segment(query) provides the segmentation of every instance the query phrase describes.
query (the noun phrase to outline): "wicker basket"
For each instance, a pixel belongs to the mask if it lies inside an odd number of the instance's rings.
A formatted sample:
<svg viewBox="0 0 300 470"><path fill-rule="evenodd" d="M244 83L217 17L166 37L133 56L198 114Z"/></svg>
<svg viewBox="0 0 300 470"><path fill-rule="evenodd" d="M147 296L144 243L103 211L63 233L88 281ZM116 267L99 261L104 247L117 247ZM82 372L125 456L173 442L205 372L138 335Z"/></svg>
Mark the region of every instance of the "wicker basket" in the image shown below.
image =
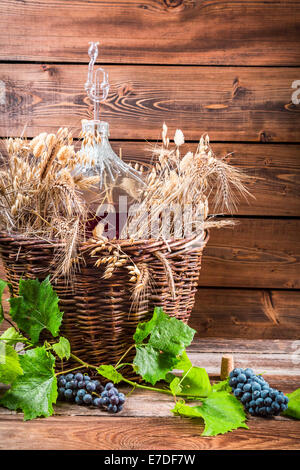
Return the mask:
<svg viewBox="0 0 300 470"><path fill-rule="evenodd" d="M133 334L138 323L149 319L155 306L162 306L166 313L187 322L193 307L201 263L202 251L208 239L207 233L205 239L195 247L191 239L174 240L167 243L156 240L130 242L126 240L119 240L118 243L122 249L136 264L145 263L151 274L152 281L138 307L132 309L132 285L129 281L128 270L123 267L117 268L110 279L103 279L103 267L94 267L95 259L90 256L90 251L96 246L92 244L84 244L81 248L82 255L80 263L80 270L68 284L64 278L58 278L53 282L60 299L60 307L64 313L63 323L61 333L69 339L73 352L83 360L95 365L117 362L131 344ZM43 279L54 271L53 261L56 244L47 241L0 233L0 251L8 279L16 292L20 277ZM172 273L174 293L174 297L170 289L170 268Z"/></svg>

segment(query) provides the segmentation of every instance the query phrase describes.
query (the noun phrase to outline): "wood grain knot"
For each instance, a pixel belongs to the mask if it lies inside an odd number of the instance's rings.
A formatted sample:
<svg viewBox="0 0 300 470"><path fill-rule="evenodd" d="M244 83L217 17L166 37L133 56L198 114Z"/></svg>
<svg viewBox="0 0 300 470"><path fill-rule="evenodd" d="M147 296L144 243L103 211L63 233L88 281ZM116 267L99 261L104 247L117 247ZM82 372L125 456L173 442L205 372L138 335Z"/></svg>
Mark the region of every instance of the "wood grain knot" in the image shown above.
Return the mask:
<svg viewBox="0 0 300 470"><path fill-rule="evenodd" d="M47 72L48 72L49 76L54 76L58 74L58 69L56 67L47 65L45 64L41 64L41 67L42 71Z"/></svg>
<svg viewBox="0 0 300 470"><path fill-rule="evenodd" d="M290 102L286 104L285 103L284 108L289 111L294 111L299 112L300 110L300 105L292 104L294 103Z"/></svg>
<svg viewBox="0 0 300 470"><path fill-rule="evenodd" d="M133 91L133 87L129 84L124 84L118 88L117 92L119 97L122 97L130 95Z"/></svg>
<svg viewBox="0 0 300 470"><path fill-rule="evenodd" d="M232 97L233 99L236 98L243 96L249 91L248 89L241 85L238 77L236 77L233 81Z"/></svg>
<svg viewBox="0 0 300 470"><path fill-rule="evenodd" d="M178 7L183 6L184 2L184 0L163 0L163 2L168 9L178 9Z"/></svg>
<svg viewBox="0 0 300 470"><path fill-rule="evenodd" d="M273 140L272 135L268 133L265 131L261 131L259 134L259 141L262 142L269 142Z"/></svg>

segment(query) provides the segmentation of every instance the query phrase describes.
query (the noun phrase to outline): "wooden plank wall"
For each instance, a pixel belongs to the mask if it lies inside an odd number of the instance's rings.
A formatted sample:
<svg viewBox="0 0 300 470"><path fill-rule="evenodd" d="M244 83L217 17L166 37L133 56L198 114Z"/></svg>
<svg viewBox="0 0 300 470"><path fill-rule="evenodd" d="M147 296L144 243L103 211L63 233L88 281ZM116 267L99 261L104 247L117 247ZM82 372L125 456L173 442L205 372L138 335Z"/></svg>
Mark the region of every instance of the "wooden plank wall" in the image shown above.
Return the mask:
<svg viewBox="0 0 300 470"><path fill-rule="evenodd" d="M83 88L86 78L88 58L87 53L88 41L100 40L99 64L105 64L110 76L111 88L107 102L102 108L102 117L110 122L112 144L117 151L121 146L125 157L148 161L151 154L145 149L160 140L160 127L165 120L172 132L179 127L185 132L188 147L194 148L202 133L208 132L217 156L232 152L231 162L254 176L249 187L255 197L249 204L242 200L236 217L237 228L211 232L210 242L205 252L196 303L191 322L202 337L297 339L300 334L300 190L300 105L292 102L293 82L300 79L300 0L242 0L238 1L208 0L36 0L1 0L0 8L0 137L19 135L25 126L28 138L42 131L51 131L62 125L70 126L78 134L81 119L91 117L91 109Z"/></svg>

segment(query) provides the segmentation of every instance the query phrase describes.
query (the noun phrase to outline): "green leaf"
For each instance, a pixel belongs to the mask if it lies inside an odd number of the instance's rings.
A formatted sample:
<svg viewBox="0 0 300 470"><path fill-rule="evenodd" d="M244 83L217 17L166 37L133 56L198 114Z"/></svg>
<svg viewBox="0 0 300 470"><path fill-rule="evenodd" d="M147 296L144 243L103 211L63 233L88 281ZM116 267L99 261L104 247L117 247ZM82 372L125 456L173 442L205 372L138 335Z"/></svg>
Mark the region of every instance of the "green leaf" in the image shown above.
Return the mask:
<svg viewBox="0 0 300 470"><path fill-rule="evenodd" d="M139 323L136 329L136 331L133 337L134 340L136 344L142 343L146 337L148 337L160 320L165 315L162 308L160 307L155 307L153 317L147 322Z"/></svg>
<svg viewBox="0 0 300 470"><path fill-rule="evenodd" d="M154 348L174 356L181 355L186 347L190 345L194 337L195 331L187 325L174 317L170 317L161 311L159 317L154 328L152 330L148 344Z"/></svg>
<svg viewBox="0 0 300 470"><path fill-rule="evenodd" d="M187 405L182 401L177 402L172 412L181 416L199 418L203 418L205 423L205 429L201 436L213 436L231 431L238 428L248 428L245 423L246 417L242 404L237 399L237 398L226 392L218 392L216 393L212 393L204 400L201 406L192 406Z"/></svg>
<svg viewBox="0 0 300 470"><path fill-rule="evenodd" d="M55 359L53 355L46 351L44 347L40 347L26 351L26 354L19 356L24 375L18 376L4 396L0 401L2 405L10 409L17 410L22 410L24 413L24 420L29 420L41 416L50 416L53 412L52 404L56 402L57 396L57 382L54 370Z"/></svg>
<svg viewBox="0 0 300 470"><path fill-rule="evenodd" d="M229 393L233 392L232 391L232 389L229 384L229 378L226 379L226 380L215 383L212 387L212 392L216 392L225 391Z"/></svg>
<svg viewBox="0 0 300 470"><path fill-rule="evenodd" d="M4 318L4 310L2 304L2 297L4 290L7 285L7 284L4 280L0 279L0 322L1 324Z"/></svg>
<svg viewBox="0 0 300 470"><path fill-rule="evenodd" d="M4 341L7 344L14 345L17 343L28 343L28 339L26 338L21 334L13 327L9 327L0 337L0 340Z"/></svg>
<svg viewBox="0 0 300 470"><path fill-rule="evenodd" d="M53 349L60 359L62 359L66 358L67 360L70 358L71 350L70 344L68 340L69 339L63 338L65 337L60 337L59 340L59 342L54 344L52 347L53 347Z"/></svg>
<svg viewBox="0 0 300 470"><path fill-rule="evenodd" d="M286 411L282 413L283 415L292 417L298 419L300 419L300 388L299 388L290 394L285 394L289 397L288 407Z"/></svg>
<svg viewBox="0 0 300 470"><path fill-rule="evenodd" d="M176 356L169 355L154 348L149 344L145 345L140 345L136 346L136 355L133 362L136 371L142 376L145 381L150 382L153 386L158 381L165 378L167 373L172 370L177 362Z"/></svg>
<svg viewBox="0 0 300 470"><path fill-rule="evenodd" d="M111 365L101 365L97 370L98 373L109 380L116 384L124 380L124 377Z"/></svg>
<svg viewBox="0 0 300 470"><path fill-rule="evenodd" d="M175 377L170 384L170 389L173 395L175 396L180 394L182 390L182 388L180 384L180 379L179 377Z"/></svg>
<svg viewBox="0 0 300 470"><path fill-rule="evenodd" d="M23 371L19 361L19 356L12 346L4 342L0 342L0 382L2 383L9 384L13 383L18 376L23 374Z"/></svg>
<svg viewBox="0 0 300 470"><path fill-rule="evenodd" d="M52 287L48 278L41 283L37 280L20 280L19 289L19 297L14 297L10 299L10 314L12 318L17 324L19 328L26 332L34 343L38 342L40 333L44 329L50 331L54 337L58 335L59 328L61 324L63 315L58 306L59 299Z"/></svg>
<svg viewBox="0 0 300 470"><path fill-rule="evenodd" d="M178 370L182 370L183 372L187 372L188 370L192 368L192 364L190 360L187 355L186 351L184 350L178 361L176 365L176 369Z"/></svg>
<svg viewBox="0 0 300 470"><path fill-rule="evenodd" d="M189 396L206 397L210 394L211 390L211 386L208 374L204 368L192 367L185 377L181 382L181 395Z"/></svg>

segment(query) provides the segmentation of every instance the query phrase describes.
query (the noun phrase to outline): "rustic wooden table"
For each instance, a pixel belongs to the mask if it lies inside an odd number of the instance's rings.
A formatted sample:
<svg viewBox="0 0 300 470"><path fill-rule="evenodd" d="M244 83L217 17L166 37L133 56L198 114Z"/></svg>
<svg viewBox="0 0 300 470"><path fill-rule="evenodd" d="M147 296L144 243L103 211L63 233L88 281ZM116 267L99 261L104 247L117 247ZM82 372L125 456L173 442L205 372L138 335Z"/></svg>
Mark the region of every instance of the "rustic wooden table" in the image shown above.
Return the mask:
<svg viewBox="0 0 300 470"><path fill-rule="evenodd" d="M60 403L55 408L55 415L50 418L23 422L23 415L0 407L0 449L63 449L73 450L77 449L132 450L136 449L153 450L251 449L265 450L270 449L300 450L300 421L279 417L267 420L251 417L248 422L249 430L241 429L215 437L200 437L204 427L200 420L190 420L172 416L170 412L173 402L171 397L145 391L136 391L128 397L124 410L118 415L110 415L97 409L82 407L66 403ZM272 386L288 393L300 386L300 355L296 353L294 341L271 340L259 340L253 341L208 339L195 342L189 349L189 355L194 365L205 367L213 379L218 379L221 355L226 352L234 353L236 365L243 367L250 366L265 376Z"/></svg>

